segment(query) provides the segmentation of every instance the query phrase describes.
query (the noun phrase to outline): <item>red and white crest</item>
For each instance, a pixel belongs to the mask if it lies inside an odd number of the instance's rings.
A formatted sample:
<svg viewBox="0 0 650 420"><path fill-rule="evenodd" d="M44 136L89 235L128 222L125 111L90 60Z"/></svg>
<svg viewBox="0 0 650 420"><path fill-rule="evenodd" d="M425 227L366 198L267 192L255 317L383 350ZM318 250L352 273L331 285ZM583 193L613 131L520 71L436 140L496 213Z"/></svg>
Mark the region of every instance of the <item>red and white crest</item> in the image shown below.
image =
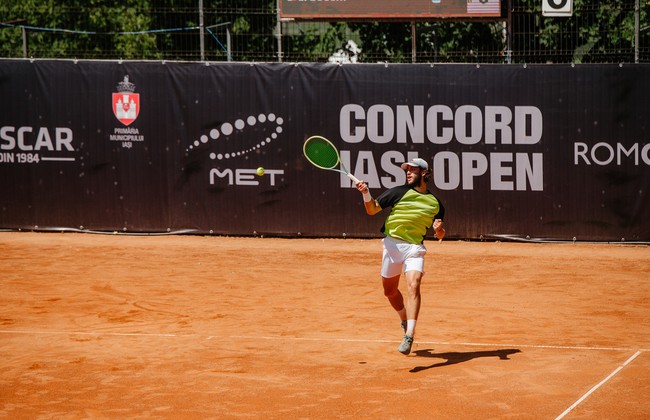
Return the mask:
<svg viewBox="0 0 650 420"><path fill-rule="evenodd" d="M112 106L115 117L122 123L127 126L137 119L140 109L140 99L139 94L134 93L135 89L135 85L129 81L129 76L126 75L123 81L118 83L117 88L118 92L112 94Z"/></svg>
<svg viewBox="0 0 650 420"><path fill-rule="evenodd" d="M131 93L112 93L113 110L114 114L118 120L127 126L137 119L140 108L140 103L139 94Z"/></svg>

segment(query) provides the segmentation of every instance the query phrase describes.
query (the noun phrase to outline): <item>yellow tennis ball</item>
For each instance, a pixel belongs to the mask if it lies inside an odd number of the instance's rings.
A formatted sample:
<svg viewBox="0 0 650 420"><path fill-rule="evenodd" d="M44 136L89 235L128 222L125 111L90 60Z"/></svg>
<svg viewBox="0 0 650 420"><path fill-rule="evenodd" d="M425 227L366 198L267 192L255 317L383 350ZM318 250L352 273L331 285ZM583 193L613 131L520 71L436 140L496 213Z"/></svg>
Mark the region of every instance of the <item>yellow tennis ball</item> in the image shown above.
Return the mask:
<svg viewBox="0 0 650 420"><path fill-rule="evenodd" d="M258 167L256 171L257 175L259 176L263 176L265 172L264 168L262 167Z"/></svg>

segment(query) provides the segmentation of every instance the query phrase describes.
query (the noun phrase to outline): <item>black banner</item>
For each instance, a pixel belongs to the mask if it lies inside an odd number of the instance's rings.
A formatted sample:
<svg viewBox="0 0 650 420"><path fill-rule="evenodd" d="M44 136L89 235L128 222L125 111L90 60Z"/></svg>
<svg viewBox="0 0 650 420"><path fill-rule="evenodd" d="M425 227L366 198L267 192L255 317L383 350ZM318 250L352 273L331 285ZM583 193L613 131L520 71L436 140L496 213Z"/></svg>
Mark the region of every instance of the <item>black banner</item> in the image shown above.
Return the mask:
<svg viewBox="0 0 650 420"><path fill-rule="evenodd" d="M345 175L312 167L302 155L302 142L314 133L328 138L339 147L344 164L369 184L373 195L406 181L399 163L418 155L432 164L434 175L429 188L445 203L449 238L525 238L551 240L649 241L650 144L648 140L650 65L528 65L376 65L113 62L1 60L0 65L0 227L14 229L71 229L112 232L186 232L245 235L377 237L385 215L366 216L361 197ZM255 174L259 166L265 167L265 176Z"/></svg>

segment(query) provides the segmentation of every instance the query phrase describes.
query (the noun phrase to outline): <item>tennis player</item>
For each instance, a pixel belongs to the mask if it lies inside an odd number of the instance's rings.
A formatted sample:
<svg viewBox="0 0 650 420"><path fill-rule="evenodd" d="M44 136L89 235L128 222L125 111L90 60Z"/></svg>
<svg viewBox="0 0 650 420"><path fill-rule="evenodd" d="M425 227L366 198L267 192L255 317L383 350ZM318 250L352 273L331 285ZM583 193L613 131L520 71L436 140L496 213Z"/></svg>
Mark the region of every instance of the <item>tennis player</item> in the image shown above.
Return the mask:
<svg viewBox="0 0 650 420"><path fill-rule="evenodd" d="M404 336L397 350L406 355L410 353L414 338L416 325L421 303L420 286L424 270L424 257L427 251L423 242L429 228L433 227L438 239L442 239L445 235L443 220L445 211L441 201L428 191L427 183L432 176L427 162L419 157L400 165L406 172L407 184L386 190L374 200L370 194L367 184L362 181L356 184L357 189L362 193L367 214L372 216L391 206L391 210L381 230L387 236L382 240L383 248L381 275L385 295L400 317ZM406 302L398 287L402 271L404 271L407 288Z"/></svg>

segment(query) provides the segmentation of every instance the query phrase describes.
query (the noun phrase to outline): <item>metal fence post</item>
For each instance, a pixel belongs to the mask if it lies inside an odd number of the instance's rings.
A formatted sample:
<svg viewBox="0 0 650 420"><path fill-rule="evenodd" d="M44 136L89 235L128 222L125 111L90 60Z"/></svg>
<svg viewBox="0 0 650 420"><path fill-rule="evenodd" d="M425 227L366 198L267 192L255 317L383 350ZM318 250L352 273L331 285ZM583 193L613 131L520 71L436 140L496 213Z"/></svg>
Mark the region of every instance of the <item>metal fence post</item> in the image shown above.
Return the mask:
<svg viewBox="0 0 650 420"><path fill-rule="evenodd" d="M637 63L639 62L639 48L640 26L640 0L635 0L635 18L634 41L634 62Z"/></svg>
<svg viewBox="0 0 650 420"><path fill-rule="evenodd" d="M23 47L23 58L27 58L28 56L28 44L27 31L25 27L23 25L22 29Z"/></svg>
<svg viewBox="0 0 650 420"><path fill-rule="evenodd" d="M227 61L232 61L231 44L231 35L228 27L226 25L226 30L227 50Z"/></svg>
<svg viewBox="0 0 650 420"><path fill-rule="evenodd" d="M276 0L276 22L277 22L276 26L277 46L278 62L283 62L282 51L282 31L280 15L280 0Z"/></svg>
<svg viewBox="0 0 650 420"><path fill-rule="evenodd" d="M506 32L506 49L507 47L506 55L506 63L511 65L512 59L512 9L513 11L512 4L512 0L508 0L507 7Z"/></svg>
<svg viewBox="0 0 650 420"><path fill-rule="evenodd" d="M416 25L415 21L411 21L411 31L412 45L411 60L412 64L417 62L416 41Z"/></svg>
<svg viewBox="0 0 650 420"><path fill-rule="evenodd" d="M205 56L204 33L204 21L203 4L203 0L199 0L199 25L200 47L200 59L201 61L205 61Z"/></svg>

